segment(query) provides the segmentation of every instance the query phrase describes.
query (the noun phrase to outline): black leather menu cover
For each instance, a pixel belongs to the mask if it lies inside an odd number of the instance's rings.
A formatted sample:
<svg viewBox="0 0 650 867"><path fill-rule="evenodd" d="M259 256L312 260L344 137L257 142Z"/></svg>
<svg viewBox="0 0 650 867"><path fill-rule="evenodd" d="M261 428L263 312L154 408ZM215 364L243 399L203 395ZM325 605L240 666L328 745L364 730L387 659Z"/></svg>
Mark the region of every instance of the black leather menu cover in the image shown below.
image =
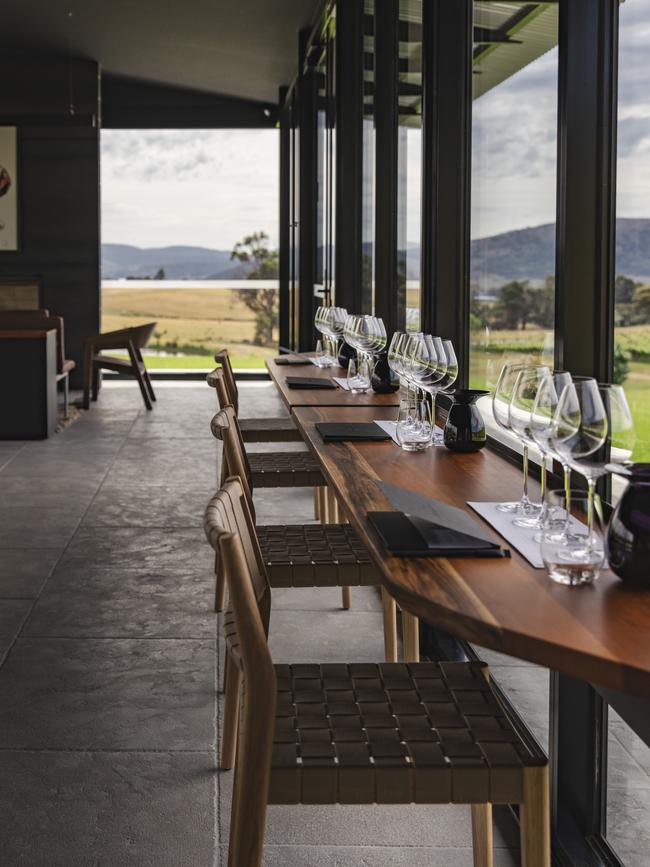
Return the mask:
<svg viewBox="0 0 650 867"><path fill-rule="evenodd" d="M432 523L400 512L368 512L368 518L378 532L389 551L397 556L426 556L503 557L504 553L498 544L465 534L449 527Z"/></svg>
<svg viewBox="0 0 650 867"><path fill-rule="evenodd" d="M326 379L306 377L294 377L288 376L286 379L287 386L290 388L315 389L336 389L337 387L335 383L330 379Z"/></svg>
<svg viewBox="0 0 650 867"><path fill-rule="evenodd" d="M332 423L322 422L315 425L324 442L351 441L382 441L391 439L390 435L381 429L378 425L373 422Z"/></svg>

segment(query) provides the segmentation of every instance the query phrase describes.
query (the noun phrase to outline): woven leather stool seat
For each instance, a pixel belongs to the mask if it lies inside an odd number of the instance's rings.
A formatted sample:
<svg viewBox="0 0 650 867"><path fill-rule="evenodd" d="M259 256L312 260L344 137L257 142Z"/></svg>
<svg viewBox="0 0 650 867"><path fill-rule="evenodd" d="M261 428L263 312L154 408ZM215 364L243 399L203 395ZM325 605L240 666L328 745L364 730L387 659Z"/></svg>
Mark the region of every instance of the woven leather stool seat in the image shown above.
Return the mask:
<svg viewBox="0 0 650 867"><path fill-rule="evenodd" d="M533 753L511 725L483 673L483 663L276 665L277 702L269 803L518 803L522 801L524 768L544 766L545 758Z"/></svg>
<svg viewBox="0 0 650 867"><path fill-rule="evenodd" d="M302 438L295 424L291 418L271 417L273 418L239 418L239 425L244 442L301 442Z"/></svg>
<svg viewBox="0 0 650 867"><path fill-rule="evenodd" d="M271 587L375 586L381 582L365 546L349 524L305 525L262 525L257 527L256 531Z"/></svg>
<svg viewBox="0 0 650 867"><path fill-rule="evenodd" d="M317 460L308 452L295 452L262 453L248 452L247 454L253 488L266 487L320 487L326 484Z"/></svg>

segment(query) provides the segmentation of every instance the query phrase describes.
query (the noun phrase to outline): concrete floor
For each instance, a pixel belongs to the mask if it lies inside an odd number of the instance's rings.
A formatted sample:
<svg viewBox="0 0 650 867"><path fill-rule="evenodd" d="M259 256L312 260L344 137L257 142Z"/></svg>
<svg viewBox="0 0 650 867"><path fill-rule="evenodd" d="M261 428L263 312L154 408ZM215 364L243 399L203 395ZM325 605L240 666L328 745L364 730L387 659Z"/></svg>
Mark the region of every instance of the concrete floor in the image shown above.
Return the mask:
<svg viewBox="0 0 650 867"><path fill-rule="evenodd" d="M232 774L214 770L223 708L216 686L223 657L219 622L211 610L213 587L211 555L201 529L202 509L216 486L216 448L208 427L215 397L205 385L157 383L157 407L147 414L134 387L119 383L103 388L99 403L64 432L43 443L0 443L0 863L5 867L137 865L141 867L209 867L226 864ZM269 810L265 864L286 867L468 867L472 864L469 813L465 807L273 807ZM340 610L340 590L274 591L270 644L275 661L376 661L382 658L381 612L374 590L354 590L352 611ZM640 805L650 806L650 760L622 727L614 739L621 749L617 828L628 827L629 867L648 863L635 859ZM542 742L547 730L547 672L516 660L484 654ZM310 520L313 513L310 490L261 492L255 497L259 522ZM279 414L283 411L271 386L242 385L242 414ZM513 867L519 863L515 825L505 821L496 829L496 867Z"/></svg>

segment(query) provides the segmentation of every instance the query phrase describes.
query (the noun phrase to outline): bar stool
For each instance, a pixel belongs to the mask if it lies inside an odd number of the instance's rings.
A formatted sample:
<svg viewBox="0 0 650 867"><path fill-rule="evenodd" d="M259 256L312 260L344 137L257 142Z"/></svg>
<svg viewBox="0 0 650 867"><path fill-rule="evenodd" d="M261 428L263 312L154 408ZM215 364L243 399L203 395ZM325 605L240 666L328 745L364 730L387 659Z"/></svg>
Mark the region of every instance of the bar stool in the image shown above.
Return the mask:
<svg viewBox="0 0 650 867"><path fill-rule="evenodd" d="M293 420L288 417L264 417L239 419L240 428L244 442L302 442L302 437ZM236 380L227 349L223 349L215 354L215 361L220 364L223 372L223 378L219 379L214 376L216 370L209 373L206 378L209 386L216 388L220 409L229 404L234 407L236 414L239 412L238 391Z"/></svg>
<svg viewBox="0 0 650 867"><path fill-rule="evenodd" d="M256 557L242 484L233 478L211 500L205 512L205 533L224 568L233 612L226 637L232 663L228 679L229 697L242 700L229 704L231 714L240 713L228 859L228 867L260 867L263 856L267 804L450 804L471 804L475 867L493 867L492 804L519 804L522 859L524 867L550 867L550 846L547 760L511 722L490 684L488 667L481 663L448 662L407 664L309 664L273 665L267 643L271 590ZM234 728L228 732L234 753Z"/></svg>
<svg viewBox="0 0 650 867"><path fill-rule="evenodd" d="M338 586L342 587L344 609L350 607L349 591L352 586L381 586L381 580L362 542L349 524L333 523L298 525L255 525L255 513L252 493L256 485L256 476L243 445L233 407L226 407L214 416L211 423L212 433L223 442L223 476L236 476L240 479L260 547L263 564L271 586L282 587L317 587ZM396 603L386 590L382 588L385 658L390 661L397 659ZM403 619L403 651L406 659L415 660L419 658L417 619L404 612ZM216 568L215 610L223 610L225 591L225 579L217 561Z"/></svg>

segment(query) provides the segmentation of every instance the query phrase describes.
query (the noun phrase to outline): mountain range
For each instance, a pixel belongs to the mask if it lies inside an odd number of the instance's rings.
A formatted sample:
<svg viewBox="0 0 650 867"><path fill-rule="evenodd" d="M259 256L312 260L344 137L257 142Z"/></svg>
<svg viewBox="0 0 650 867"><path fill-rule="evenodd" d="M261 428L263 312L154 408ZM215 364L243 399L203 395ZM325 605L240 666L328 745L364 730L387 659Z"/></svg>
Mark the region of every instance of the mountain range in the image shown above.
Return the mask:
<svg viewBox="0 0 650 867"><path fill-rule="evenodd" d="M471 284L480 291L496 288L511 280L527 280L540 281L555 271L555 227L553 223L509 232L471 241ZM244 279L249 269L241 263L230 261L230 251L191 246L172 246L156 248L142 248L121 244L102 244L102 275L104 279L139 278L153 277L162 268L167 279ZM650 282L650 219L638 218L621 218L617 220L616 274L623 274L643 282ZM418 279L419 259L417 244L408 244L406 249L407 279Z"/></svg>

